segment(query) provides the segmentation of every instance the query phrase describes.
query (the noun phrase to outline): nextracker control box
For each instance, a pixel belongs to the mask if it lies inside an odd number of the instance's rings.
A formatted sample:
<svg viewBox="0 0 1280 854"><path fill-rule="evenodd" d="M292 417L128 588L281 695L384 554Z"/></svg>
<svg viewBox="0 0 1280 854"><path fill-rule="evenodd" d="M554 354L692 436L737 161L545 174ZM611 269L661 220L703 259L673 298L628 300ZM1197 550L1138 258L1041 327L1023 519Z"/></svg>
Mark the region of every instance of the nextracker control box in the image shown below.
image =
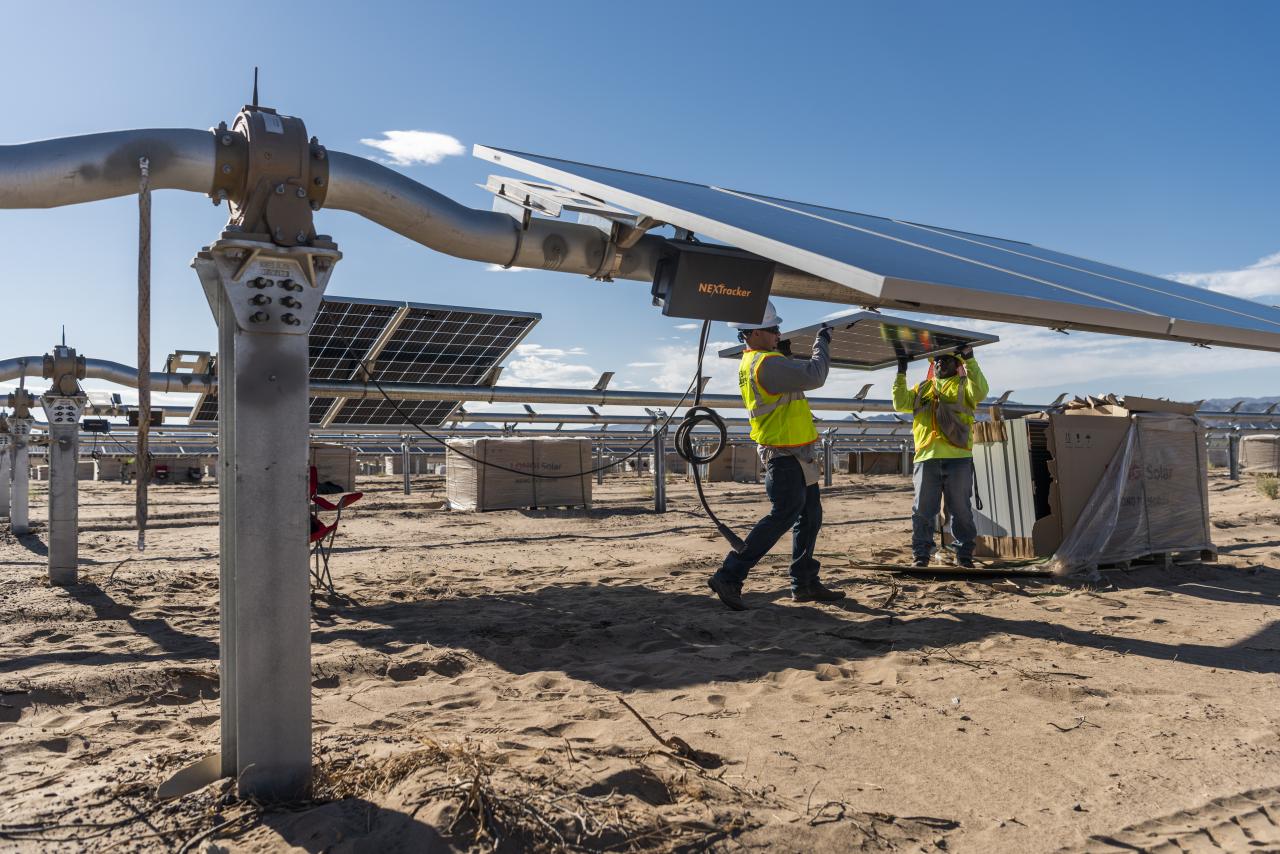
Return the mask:
<svg viewBox="0 0 1280 854"><path fill-rule="evenodd" d="M759 322L764 315L769 297L776 264L772 261L745 254L738 250L700 244L670 245L670 251L658 262L652 291L655 305L661 305L663 315L683 318L750 323Z"/></svg>

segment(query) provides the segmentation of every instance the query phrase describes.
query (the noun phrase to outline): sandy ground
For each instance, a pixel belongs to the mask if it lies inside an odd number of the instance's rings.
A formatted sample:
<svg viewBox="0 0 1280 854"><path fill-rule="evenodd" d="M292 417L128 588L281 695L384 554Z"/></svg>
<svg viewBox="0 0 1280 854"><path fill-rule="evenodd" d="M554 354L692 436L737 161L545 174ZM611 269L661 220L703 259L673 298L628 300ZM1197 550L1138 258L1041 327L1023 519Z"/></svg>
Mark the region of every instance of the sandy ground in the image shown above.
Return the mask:
<svg viewBox="0 0 1280 854"><path fill-rule="evenodd" d="M1215 474L1210 493L1221 562L1109 572L1104 583L893 575L856 564L904 559L911 490L903 478L842 476L825 494L824 580L850 594L840 606L798 605L786 598L785 554L777 549L747 582L748 613L730 613L711 598L704 581L723 553L684 480L671 484L671 512L651 514L648 481L622 475L607 481L593 510L467 514L439 510L440 479L420 478L413 496L400 495L397 479L368 479L365 501L345 520L333 571L343 598L315 600L313 682L316 799L284 808L245 803L221 782L163 805L151 795L158 782L218 746L216 486L156 487L148 551L135 552L129 486L82 483L82 584L64 590L47 585L42 532L0 542L0 850L57 850L410 851L457 849L999 851L1280 851L1280 504ZM714 504L742 532L766 507L760 485L714 485ZM620 701L624 698L656 730L660 743ZM32 516L43 518L45 496L37 489Z"/></svg>

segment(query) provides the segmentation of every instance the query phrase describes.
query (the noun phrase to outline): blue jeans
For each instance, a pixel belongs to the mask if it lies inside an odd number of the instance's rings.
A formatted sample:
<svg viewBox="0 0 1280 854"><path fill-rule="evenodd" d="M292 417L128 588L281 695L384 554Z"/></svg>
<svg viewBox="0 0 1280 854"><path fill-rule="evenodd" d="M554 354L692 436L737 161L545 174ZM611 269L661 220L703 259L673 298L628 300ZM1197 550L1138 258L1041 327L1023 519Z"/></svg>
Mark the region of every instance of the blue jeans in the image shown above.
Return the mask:
<svg viewBox="0 0 1280 854"><path fill-rule="evenodd" d="M770 512L758 521L746 538L744 551L729 553L716 575L740 587L749 572L781 538L789 527L792 531L792 558L790 569L792 590L803 589L817 582L820 565L814 557L817 536L822 523L822 510L818 484L806 485L803 469L795 457L781 456L770 460L766 467L765 487L772 504Z"/></svg>
<svg viewBox="0 0 1280 854"><path fill-rule="evenodd" d="M913 478L915 495L912 511L912 549L914 557L927 559L932 551L936 518L939 514L944 497L951 520L950 533L955 542L956 556L963 559L972 557L976 535L971 499L973 490L973 463L970 457L951 459L933 459L915 464Z"/></svg>

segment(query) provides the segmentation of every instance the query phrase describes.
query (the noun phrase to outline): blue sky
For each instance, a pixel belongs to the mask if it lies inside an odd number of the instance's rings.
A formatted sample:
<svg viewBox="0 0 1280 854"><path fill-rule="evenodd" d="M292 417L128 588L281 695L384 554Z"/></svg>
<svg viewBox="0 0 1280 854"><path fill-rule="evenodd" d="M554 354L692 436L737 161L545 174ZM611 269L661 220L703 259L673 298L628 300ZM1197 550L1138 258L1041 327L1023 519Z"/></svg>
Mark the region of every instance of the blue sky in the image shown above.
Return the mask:
<svg viewBox="0 0 1280 854"><path fill-rule="evenodd" d="M209 126L230 119L249 95L253 65L262 66L261 102L298 117L331 149L386 157L361 141L398 129L447 134L467 153L399 169L473 207L489 207L481 184L492 169L469 154L472 143L491 144L1014 238L1275 303L1280 299L1280 113L1275 108L1280 5L1272 3L698 3L652 6L578 2L304 4L230 3L207 6L43 2L5 9L8 40L0 65L6 84L0 144L120 128ZM542 272L502 273L432 252L347 213L322 212L318 222L346 253L329 288L337 294L541 311L545 318L503 376L506 383L590 384L601 370L618 371L616 385L682 387L693 369L693 333L650 307L645 285ZM134 363L135 200L119 200L47 211L0 211L1 285L7 312L0 357L44 353L66 323L68 341L89 356ZM959 321L955 325L995 328L1004 339L982 358L995 391L1013 387L1019 400L1049 399L1059 391L1140 393L1183 398L1280 393L1271 383L1280 356ZM199 247L217 237L226 215L202 197L165 191L155 195L153 347L158 361L172 349L214 349L214 326L188 261ZM787 325L813 322L833 309L820 303L779 301ZM874 396L887 396L890 375L841 375L834 392L875 381ZM728 363L717 366L716 388L732 388Z"/></svg>

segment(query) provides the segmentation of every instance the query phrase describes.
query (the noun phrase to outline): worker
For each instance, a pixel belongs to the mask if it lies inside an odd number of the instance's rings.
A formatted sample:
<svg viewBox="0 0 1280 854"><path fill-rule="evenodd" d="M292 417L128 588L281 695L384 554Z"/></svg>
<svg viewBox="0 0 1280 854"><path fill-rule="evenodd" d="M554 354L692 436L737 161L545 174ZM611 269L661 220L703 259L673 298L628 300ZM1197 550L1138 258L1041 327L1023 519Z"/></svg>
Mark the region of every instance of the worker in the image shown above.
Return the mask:
<svg viewBox="0 0 1280 854"><path fill-rule="evenodd" d="M132 456L125 456L122 461L120 470L121 482L124 484L130 484L135 474L135 458Z"/></svg>
<svg viewBox="0 0 1280 854"><path fill-rule="evenodd" d="M819 562L813 557L822 516L815 449L818 437L804 392L822 387L828 375L831 332L826 326L817 335L811 358L804 360L791 359L779 350L781 320L770 300L760 323L729 323L745 346L738 375L742 399L750 417L750 437L759 445L759 455L766 468L765 486L772 508L751 530L741 551L730 553L708 583L724 605L735 611L747 610L740 593L748 573L790 528L792 532L791 595L796 602L830 602L844 598L845 593L826 588L819 580Z"/></svg>
<svg viewBox="0 0 1280 854"><path fill-rule="evenodd" d="M974 474L972 458L972 427L977 406L988 394L989 386L968 344L954 351L934 356L928 378L914 387L908 387L906 378L908 359L900 355L893 390L893 403L896 411L913 413L912 433L915 451L913 472L912 547L914 567L928 567L932 554L935 523L945 497L957 565L972 569L976 534L971 502Z"/></svg>

